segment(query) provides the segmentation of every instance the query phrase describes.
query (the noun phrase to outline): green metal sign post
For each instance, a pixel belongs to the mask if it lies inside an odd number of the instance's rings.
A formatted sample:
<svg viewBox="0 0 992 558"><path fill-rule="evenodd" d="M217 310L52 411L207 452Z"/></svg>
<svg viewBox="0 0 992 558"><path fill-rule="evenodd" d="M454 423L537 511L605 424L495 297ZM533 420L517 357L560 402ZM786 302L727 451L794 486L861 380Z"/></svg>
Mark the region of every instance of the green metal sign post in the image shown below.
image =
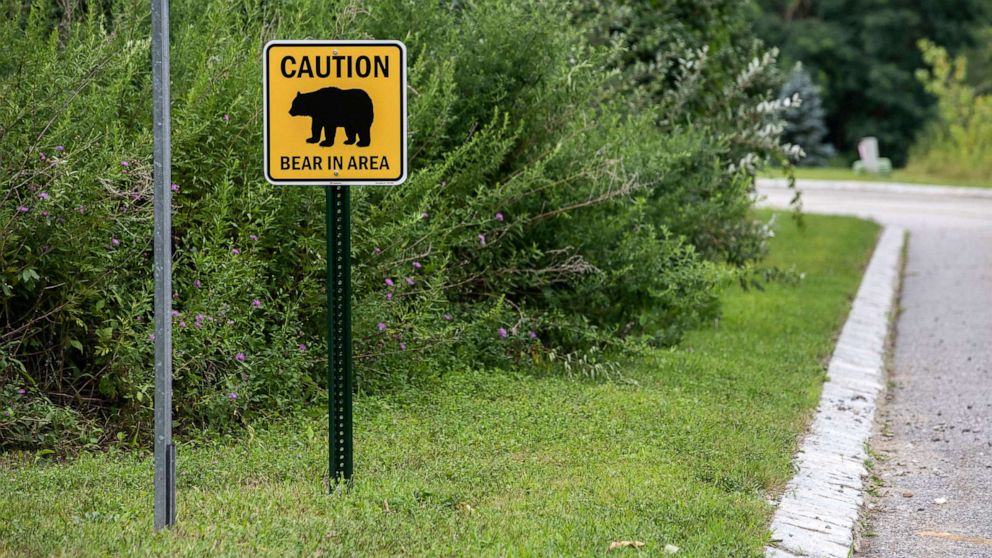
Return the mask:
<svg viewBox="0 0 992 558"><path fill-rule="evenodd" d="M326 40L277 40L268 42L263 50L264 172L266 180L273 185L314 185L326 188L328 370L327 374L328 402L329 483L330 493L351 485L353 470L352 367L350 198L349 187L360 185L399 185L407 178L407 138L406 49L402 42L387 40L330 41Z"/></svg>
<svg viewBox="0 0 992 558"><path fill-rule="evenodd" d="M326 186L327 266L328 376L327 380L328 392L329 463L330 489L333 493L342 481L350 484L353 471L352 373L351 314L350 202L350 195L347 185Z"/></svg>

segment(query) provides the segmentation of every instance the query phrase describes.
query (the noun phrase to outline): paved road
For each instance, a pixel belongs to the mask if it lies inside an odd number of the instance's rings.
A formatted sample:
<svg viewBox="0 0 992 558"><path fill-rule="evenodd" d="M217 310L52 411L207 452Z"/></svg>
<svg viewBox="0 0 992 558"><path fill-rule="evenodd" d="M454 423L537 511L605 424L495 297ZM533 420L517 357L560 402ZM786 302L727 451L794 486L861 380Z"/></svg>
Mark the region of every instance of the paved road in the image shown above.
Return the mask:
<svg viewBox="0 0 992 558"><path fill-rule="evenodd" d="M869 513L856 556L895 558L908 557L992 557L992 190L980 191L862 183L800 182L806 212L855 215L907 228L910 235L891 371L892 383L880 411L879 428L871 447L882 457L875 470L883 482L876 497L868 498ZM785 207L792 194L779 183L761 180L758 193L765 197L761 205Z"/></svg>

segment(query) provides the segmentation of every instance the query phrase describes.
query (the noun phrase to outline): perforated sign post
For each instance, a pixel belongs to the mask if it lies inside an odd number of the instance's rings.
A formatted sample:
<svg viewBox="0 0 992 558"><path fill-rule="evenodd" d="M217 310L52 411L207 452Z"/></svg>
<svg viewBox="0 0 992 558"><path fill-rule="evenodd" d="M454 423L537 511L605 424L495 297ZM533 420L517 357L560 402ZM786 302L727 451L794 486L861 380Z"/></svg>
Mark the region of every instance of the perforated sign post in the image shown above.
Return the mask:
<svg viewBox="0 0 992 558"><path fill-rule="evenodd" d="M406 49L399 41L272 41L265 46L263 58L264 124L264 169L266 180L275 185L324 185L326 193L327 259L329 460L330 486L332 493L341 481L350 482L353 473L350 230L350 185L399 185L407 177Z"/></svg>

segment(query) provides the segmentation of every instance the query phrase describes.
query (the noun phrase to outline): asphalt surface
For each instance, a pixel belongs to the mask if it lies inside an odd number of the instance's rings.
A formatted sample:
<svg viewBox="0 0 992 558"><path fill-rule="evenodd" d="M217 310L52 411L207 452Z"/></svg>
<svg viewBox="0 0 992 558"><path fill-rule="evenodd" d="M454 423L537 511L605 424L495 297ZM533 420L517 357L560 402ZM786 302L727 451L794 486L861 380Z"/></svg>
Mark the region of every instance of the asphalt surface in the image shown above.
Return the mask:
<svg viewBox="0 0 992 558"><path fill-rule="evenodd" d="M879 412L877 432L870 445L879 458L874 470L880 481L876 492L869 499L855 556L882 557L992 557L992 190L889 187L881 184L809 182L799 182L805 212L855 215L907 228L910 236L890 372L890 386ZM785 207L792 192L767 180L758 184L764 206Z"/></svg>

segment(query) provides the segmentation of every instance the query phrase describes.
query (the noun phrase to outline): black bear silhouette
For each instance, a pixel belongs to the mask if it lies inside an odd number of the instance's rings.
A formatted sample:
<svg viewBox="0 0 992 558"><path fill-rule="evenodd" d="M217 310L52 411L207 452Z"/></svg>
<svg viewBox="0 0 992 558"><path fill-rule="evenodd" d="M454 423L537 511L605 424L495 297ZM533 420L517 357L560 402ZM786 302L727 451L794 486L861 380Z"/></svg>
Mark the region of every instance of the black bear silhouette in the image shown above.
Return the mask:
<svg viewBox="0 0 992 558"><path fill-rule="evenodd" d="M348 139L344 143L348 145L355 144L359 147L365 147L371 144L370 130L374 115L371 98L364 90L358 89L343 90L335 87L329 87L306 93L298 92L288 113L292 116L308 116L312 118L311 137L305 140L309 143L318 143L323 129L326 141L320 142L320 146L333 146L337 127L344 127Z"/></svg>

